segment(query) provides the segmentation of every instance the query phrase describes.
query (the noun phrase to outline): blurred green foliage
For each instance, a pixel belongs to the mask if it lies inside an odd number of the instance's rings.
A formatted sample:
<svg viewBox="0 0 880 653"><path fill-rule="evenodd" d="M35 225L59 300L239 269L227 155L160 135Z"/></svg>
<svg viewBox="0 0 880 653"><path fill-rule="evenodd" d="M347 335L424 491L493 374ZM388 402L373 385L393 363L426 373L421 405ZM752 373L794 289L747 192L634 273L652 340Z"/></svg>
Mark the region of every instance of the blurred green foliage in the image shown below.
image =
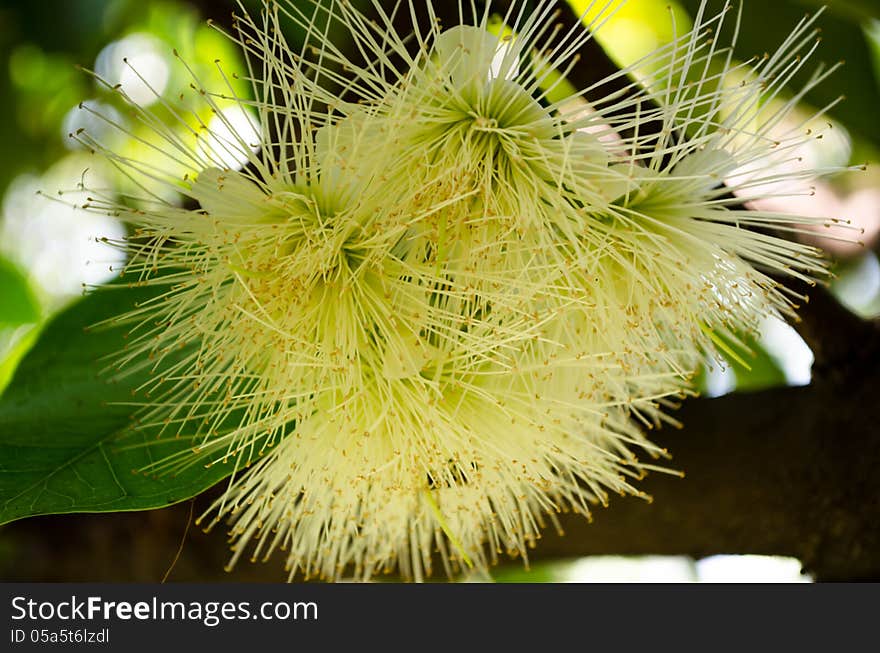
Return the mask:
<svg viewBox="0 0 880 653"><path fill-rule="evenodd" d="M97 55L111 42L131 33L145 33L159 39L170 61L173 47L177 49L183 58L195 64L196 72L204 75L206 83L216 83L219 78L214 62L216 58L235 67L240 60L238 47L207 25L200 11L189 3L170 0L143 2L136 0L47 0L43 2L16 2L0 7L0 50L10 54L0 70L0 134L6 154L0 158L0 194L14 177L22 172L43 170L65 154L70 144L62 128L64 117L80 102L96 96L106 99L112 96L77 66L93 70ZM178 88L190 82L181 66L171 66L172 75L167 88ZM214 11L228 15L235 3L230 0L209 3ZM247 93L246 84L238 84L237 90Z"/></svg>
<svg viewBox="0 0 880 653"><path fill-rule="evenodd" d="M40 318L40 308L39 303L32 290L26 274L13 263L4 257L0 256L0 328L16 326L37 322Z"/></svg>
<svg viewBox="0 0 880 653"><path fill-rule="evenodd" d="M47 52L32 43L28 43L13 49L9 61L9 74L16 97L16 121L27 136L34 139L57 139L59 126L67 112L82 100L86 92L86 80L67 55Z"/></svg>

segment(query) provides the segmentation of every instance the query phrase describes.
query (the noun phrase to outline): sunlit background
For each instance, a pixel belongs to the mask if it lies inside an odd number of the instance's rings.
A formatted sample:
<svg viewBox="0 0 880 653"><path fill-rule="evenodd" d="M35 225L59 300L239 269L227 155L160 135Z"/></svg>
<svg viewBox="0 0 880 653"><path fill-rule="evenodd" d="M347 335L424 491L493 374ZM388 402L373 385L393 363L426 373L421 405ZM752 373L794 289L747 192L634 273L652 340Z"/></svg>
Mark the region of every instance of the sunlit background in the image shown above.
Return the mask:
<svg viewBox="0 0 880 653"><path fill-rule="evenodd" d="M44 322L88 287L111 280L123 261L119 252L101 240L123 237L126 227L111 218L79 208L88 201L80 187L98 188L112 197L126 194L129 182L115 167L88 153L72 135L84 127L92 136L125 155L150 160L149 136L108 87L119 86L133 102L162 116L191 78L174 54L174 49L206 87L232 85L235 93L246 95L249 89L228 75L244 66L237 48L203 20L226 18L233 8L231 1L195 3L140 0L58 0L13 2L0 7L0 51L5 53L0 70L0 197L0 389ZM862 316L880 316L880 265L875 248L880 225L880 168L869 164L879 160L880 130L876 117L880 88L880 23L863 4L831 1L823 25L826 39L816 58L832 62L862 51L868 55L852 61L830 80L824 97L809 97L801 112L806 116L840 93L848 99L820 121L834 125L827 138L802 146L803 166L838 166L869 162L867 172L815 183L815 195L767 201L764 208L843 218L857 228L862 244L815 237L834 256L836 277L830 289L848 307ZM496 580L611 581L807 581L795 559L754 556L716 556L696 561L682 557L599 557L538 566L529 572L499 570ZM790 326L778 320L766 320L760 338L750 342L749 370L734 361L708 362L700 379L702 393L711 396L810 382L811 350ZM598 39L618 65L626 66L690 27L696 2L630 0L603 27ZM759 9L747 1L742 34L748 34L747 53L759 53L779 42L778 29L788 30L787 14L799 18L813 3L809 0L790 0ZM216 116L207 110L199 116L222 141L224 133L257 134L256 118L232 104ZM19 543L16 528L0 528L0 575L4 568L2 557L12 555ZM201 143L220 152L229 167L240 167L247 156L224 142ZM571 0L576 9L588 10L587 0ZM853 231L835 234L849 239Z"/></svg>

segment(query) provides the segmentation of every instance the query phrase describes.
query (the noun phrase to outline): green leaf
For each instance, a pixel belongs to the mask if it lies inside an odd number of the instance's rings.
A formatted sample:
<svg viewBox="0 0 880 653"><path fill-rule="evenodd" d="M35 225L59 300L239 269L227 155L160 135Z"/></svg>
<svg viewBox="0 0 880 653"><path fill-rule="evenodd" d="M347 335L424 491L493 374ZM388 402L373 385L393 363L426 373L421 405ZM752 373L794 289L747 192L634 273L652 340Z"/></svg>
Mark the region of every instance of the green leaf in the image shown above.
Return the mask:
<svg viewBox="0 0 880 653"><path fill-rule="evenodd" d="M749 370L733 364L734 373L736 377L736 391L754 391L787 385L786 375L778 363L762 345L753 337L743 337L745 345L751 350L751 355L748 356Z"/></svg>
<svg viewBox="0 0 880 653"><path fill-rule="evenodd" d="M29 328L25 327L22 334L16 334L12 344L5 352L0 360L0 396L2 396L3 392L10 382L19 363L25 355L35 343L41 331L40 325L35 325Z"/></svg>
<svg viewBox="0 0 880 653"><path fill-rule="evenodd" d="M122 381L112 383L99 371L106 367L106 356L124 347L125 327L86 330L90 325L129 309L152 294L148 290L119 287L94 293L58 315L46 326L39 340L22 361L4 395L0 399L0 523L35 515L59 513L129 511L162 507L194 496L232 473L232 463L206 467L201 462L187 467L174 476L150 477L135 472L164 457L189 450L191 444L185 439L155 440L155 433L132 429L131 408L113 403L131 400L132 390L149 378L147 372L137 372Z"/></svg>
<svg viewBox="0 0 880 653"><path fill-rule="evenodd" d="M491 571L491 581L498 583L556 583L565 582L570 579L570 570L573 565L568 561L556 561L552 562L544 562L532 565L528 568L518 565L505 564ZM478 576L478 581L483 581Z"/></svg>
<svg viewBox="0 0 880 653"><path fill-rule="evenodd" d="M788 385L784 371L777 361L753 335L742 333L725 333L720 329L718 332L709 332L727 366L733 372L735 379L734 390L741 392L755 391ZM708 388L707 366L713 366L718 363L706 362L698 371L693 383L700 392L706 392Z"/></svg>
<svg viewBox="0 0 880 653"><path fill-rule="evenodd" d="M41 316L40 305L33 293L26 277L18 267L4 257L0 256L0 327L9 326L17 326L39 321Z"/></svg>
<svg viewBox="0 0 880 653"><path fill-rule="evenodd" d="M829 8L814 24L821 29L821 43L816 53L791 82L790 88L794 91L804 84L820 62L831 65L843 60L845 64L806 96L806 101L818 109L845 95L845 99L830 110L829 114L857 136L876 145L880 144L880 122L876 118L876 107L880 105L880 88L875 77L870 49L863 29L866 16L880 13L875 3L864 0L851 0L840 2L828 2ZM819 8L808 6L820 4L807 0L779 0L775 2L744 3L735 54L741 60L774 52L808 11L813 14ZM709 0L706 15L713 15L723 8L726 0ZM701 4L701 0L682 0L681 4L694 15Z"/></svg>

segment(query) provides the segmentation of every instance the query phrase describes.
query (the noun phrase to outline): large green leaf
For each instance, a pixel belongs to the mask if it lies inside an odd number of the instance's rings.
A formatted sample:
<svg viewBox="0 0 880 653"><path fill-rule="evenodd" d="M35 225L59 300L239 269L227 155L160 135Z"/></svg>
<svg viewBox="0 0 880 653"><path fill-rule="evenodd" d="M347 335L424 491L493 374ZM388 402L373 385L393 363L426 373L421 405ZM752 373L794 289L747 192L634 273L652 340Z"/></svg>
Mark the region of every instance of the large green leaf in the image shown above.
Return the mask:
<svg viewBox="0 0 880 653"><path fill-rule="evenodd" d="M152 432L131 428L131 408L115 403L131 400L132 390L147 379L146 371L113 383L101 371L106 365L105 356L123 347L125 331L124 327L95 330L85 328L127 309L149 296L144 289L117 288L97 292L70 307L47 325L39 340L20 364L12 381L0 400L0 523L34 515L58 513L127 511L161 507L192 497L230 474L233 465L218 464L209 468L197 463L172 476L150 477L138 472L154 461L191 447L185 439L164 438L158 442Z"/></svg>
<svg viewBox="0 0 880 653"><path fill-rule="evenodd" d="M16 326L24 324L37 322L40 318L40 306L32 291L25 275L11 262L0 255L0 327L7 326Z"/></svg>
<svg viewBox="0 0 880 653"><path fill-rule="evenodd" d="M820 61L830 64L843 60L846 64L807 95L806 100L817 108L823 107L843 95L846 99L830 110L830 115L839 121L855 135L876 145L880 144L880 122L876 118L876 109L880 104L880 88L875 77L870 49L863 28L867 16L880 16L877 3L864 0L840 0L820 3L809 0L778 0L773 2L744 2L741 26L735 52L740 59L745 60L753 56L775 51L806 13L821 4L828 4L828 10L818 19L822 42L812 63L808 62L792 83L792 90L804 83ZM708 4L709 16L721 10L727 0L710 0ZM681 4L694 15L702 0L681 0Z"/></svg>

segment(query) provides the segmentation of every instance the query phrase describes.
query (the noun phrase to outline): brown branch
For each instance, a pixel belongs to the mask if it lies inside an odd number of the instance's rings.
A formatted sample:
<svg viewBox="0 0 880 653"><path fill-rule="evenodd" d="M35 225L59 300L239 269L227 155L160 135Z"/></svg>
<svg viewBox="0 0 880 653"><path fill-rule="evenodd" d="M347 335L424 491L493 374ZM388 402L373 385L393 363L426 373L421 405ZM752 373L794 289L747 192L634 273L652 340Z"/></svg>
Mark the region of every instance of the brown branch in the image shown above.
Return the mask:
<svg viewBox="0 0 880 653"><path fill-rule="evenodd" d="M683 554L698 557L721 553L787 555L799 558L820 579L880 579L880 426L880 413L876 399L880 377L874 369L861 386L838 387L831 384L779 389L755 394L735 394L716 399L688 401L678 415L687 427L679 433L658 433L658 439L674 453L674 466L687 472L684 479L655 475L642 485L654 498L652 505L632 498L613 500L610 509L598 512L592 525L573 515L562 519L567 536L546 535L534 553L539 559L594 554Z"/></svg>
<svg viewBox="0 0 880 653"><path fill-rule="evenodd" d="M877 360L880 341L877 322L863 320L843 306L823 284L810 286L803 282L789 280L782 281L792 290L807 297L808 301L799 304L798 319L793 325L813 352L815 359L813 366L813 379L821 383L829 381L837 385L844 385L848 380L857 383L862 379L864 367Z"/></svg>

